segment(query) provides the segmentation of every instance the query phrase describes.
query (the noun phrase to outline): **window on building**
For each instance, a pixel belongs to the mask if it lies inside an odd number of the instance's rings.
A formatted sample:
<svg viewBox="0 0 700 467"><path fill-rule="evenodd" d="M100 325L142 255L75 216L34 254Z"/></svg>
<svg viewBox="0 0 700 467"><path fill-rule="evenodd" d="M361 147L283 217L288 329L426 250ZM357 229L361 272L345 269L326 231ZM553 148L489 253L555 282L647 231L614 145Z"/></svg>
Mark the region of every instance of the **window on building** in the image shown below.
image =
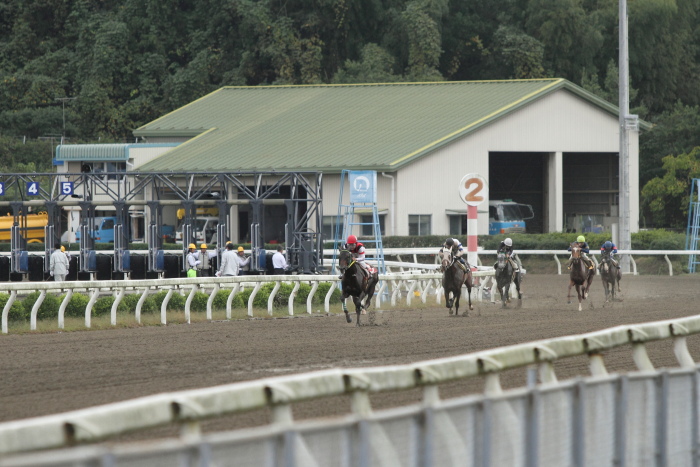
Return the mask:
<svg viewBox="0 0 700 467"><path fill-rule="evenodd" d="M449 233L456 236L463 235L467 235L467 217L465 213L460 215L449 215Z"/></svg>
<svg viewBox="0 0 700 467"><path fill-rule="evenodd" d="M409 235L431 235L431 215L409 215Z"/></svg>
<svg viewBox="0 0 700 467"><path fill-rule="evenodd" d="M369 214L365 215L360 215L361 229L361 235L367 237L371 237L375 234L372 223L373 223L373 215ZM385 225L385 221L386 215L382 214L378 215L380 233L382 236L386 232Z"/></svg>
<svg viewBox="0 0 700 467"><path fill-rule="evenodd" d="M337 216L323 216L322 221L322 239L324 242L333 241L334 239L336 222Z"/></svg>

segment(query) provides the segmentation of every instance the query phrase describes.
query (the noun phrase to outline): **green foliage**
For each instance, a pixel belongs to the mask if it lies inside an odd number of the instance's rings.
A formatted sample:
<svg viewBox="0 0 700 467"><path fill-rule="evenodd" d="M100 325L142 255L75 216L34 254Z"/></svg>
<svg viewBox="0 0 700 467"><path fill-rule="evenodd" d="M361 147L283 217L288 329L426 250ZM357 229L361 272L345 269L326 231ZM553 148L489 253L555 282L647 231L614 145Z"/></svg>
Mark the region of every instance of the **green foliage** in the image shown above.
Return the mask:
<svg viewBox="0 0 700 467"><path fill-rule="evenodd" d="M22 301L18 300L15 300L12 305L9 311L8 316L8 321L26 321L30 319L30 315L26 313ZM0 293L0 310L3 310L9 299L10 295L6 293Z"/></svg>
<svg viewBox="0 0 700 467"><path fill-rule="evenodd" d="M115 297L111 296L105 296L97 299L93 305L92 310L92 316L100 316L109 315L115 300Z"/></svg>
<svg viewBox="0 0 700 467"><path fill-rule="evenodd" d="M124 296L120 305L121 309L122 304L127 311L131 312L135 312L138 303L141 297L141 294L129 294ZM153 296L149 294L144 301L141 308L141 313L153 313L157 311L155 300Z"/></svg>
<svg viewBox="0 0 700 467"><path fill-rule="evenodd" d="M60 303L57 297L48 293L44 299L37 312L37 319L57 319L58 315L58 310ZM23 305L25 315L29 318L31 317L31 311L33 307L40 295L40 291L35 291L26 296L22 302L22 307Z"/></svg>
<svg viewBox="0 0 700 467"><path fill-rule="evenodd" d="M209 295L201 291L197 291L194 295L192 300L190 306L191 311L204 312L207 308L207 304L209 297Z"/></svg>
<svg viewBox="0 0 700 467"><path fill-rule="evenodd" d="M690 153L694 148L700 146L700 105L691 106L685 105L680 102L676 102L673 108L651 118L651 122L654 126L651 131L645 132L640 135L640 185L643 186L654 177L664 177L664 170L662 160L665 156Z"/></svg>
<svg viewBox="0 0 700 467"><path fill-rule="evenodd" d="M174 291L168 303L167 310L184 310L185 302L186 298L178 293L177 291ZM162 304L168 292L162 289L161 291L153 295L152 297L154 301L157 311L161 311Z"/></svg>
<svg viewBox="0 0 700 467"><path fill-rule="evenodd" d="M284 2L241 0L230 2L186 2L174 8L172 2L117 0L110 2L26 2L11 0L0 6L0 162L4 171L13 172L49 171L53 147L50 141L35 142L35 137L65 134L72 142L123 141L138 127L225 85L243 85L384 82L415 80L465 80L549 77L565 77L617 104L617 73L611 65L618 61L617 3L573 0L552 0L455 2L432 0ZM692 0L641 0L629 3L631 93L637 113L657 124L656 130L642 137L641 180L646 182L659 174L655 170L664 155L686 153L697 145L697 106L700 102L699 2ZM687 106L681 113L672 106ZM63 102L55 99L77 98Z"/></svg>
<svg viewBox="0 0 700 467"><path fill-rule="evenodd" d="M89 301L89 297L87 295L79 293L74 293L71 298L66 307L64 314L65 316L74 317L84 317L86 308ZM59 303L62 303L65 297L65 293L59 297Z"/></svg>
<svg viewBox="0 0 700 467"><path fill-rule="evenodd" d="M670 155L663 158L663 167L664 173L662 177L655 177L644 186L641 193L642 210L648 217L648 221L659 227L684 228L687 224L687 218L691 183L693 178L700 178L700 146L687 154L681 154L675 157Z"/></svg>

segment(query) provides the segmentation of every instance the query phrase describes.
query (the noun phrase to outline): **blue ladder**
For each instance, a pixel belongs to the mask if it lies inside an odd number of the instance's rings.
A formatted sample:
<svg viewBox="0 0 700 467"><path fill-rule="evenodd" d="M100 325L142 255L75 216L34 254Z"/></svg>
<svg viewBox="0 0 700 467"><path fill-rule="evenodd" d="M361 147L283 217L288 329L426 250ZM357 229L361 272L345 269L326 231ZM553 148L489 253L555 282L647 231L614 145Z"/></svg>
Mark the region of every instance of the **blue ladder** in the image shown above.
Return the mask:
<svg viewBox="0 0 700 467"><path fill-rule="evenodd" d="M343 247L347 236L354 233L365 247L374 249L374 255L366 254L366 260L376 265L380 274L384 274L386 270L378 211L376 200L365 202L344 202L345 183L352 171L348 170L342 170L341 174L338 212L334 228L334 246L331 270L335 268L338 250ZM357 215L372 215L370 222L361 222L361 218Z"/></svg>
<svg viewBox="0 0 700 467"><path fill-rule="evenodd" d="M688 222L686 236L686 250L698 250L700 233L700 179L692 178L691 191L689 200L688 217ZM694 254L689 255L688 265L689 273L696 273L696 267L700 262Z"/></svg>

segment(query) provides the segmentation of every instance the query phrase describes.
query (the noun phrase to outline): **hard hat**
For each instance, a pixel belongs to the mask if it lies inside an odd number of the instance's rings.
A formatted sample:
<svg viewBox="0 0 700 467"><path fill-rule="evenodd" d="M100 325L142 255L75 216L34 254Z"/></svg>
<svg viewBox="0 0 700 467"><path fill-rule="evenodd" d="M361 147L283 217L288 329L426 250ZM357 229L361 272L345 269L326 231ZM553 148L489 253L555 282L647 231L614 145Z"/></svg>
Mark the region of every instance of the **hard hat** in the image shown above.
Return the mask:
<svg viewBox="0 0 700 467"><path fill-rule="evenodd" d="M229 241L226 242L226 245L233 243L229 240Z"/></svg>
<svg viewBox="0 0 700 467"><path fill-rule="evenodd" d="M62 245L60 248L61 253L62 252L65 252L65 246Z"/></svg>
<svg viewBox="0 0 700 467"><path fill-rule="evenodd" d="M357 237L354 235L349 235L347 239L347 243L349 244L353 244L357 243Z"/></svg>
<svg viewBox="0 0 700 467"><path fill-rule="evenodd" d="M510 247L511 245L512 247L512 243L513 243L511 238L506 238L504 241L504 243L505 245Z"/></svg>
<svg viewBox="0 0 700 467"><path fill-rule="evenodd" d="M239 246L237 250L237 251L242 252L244 251L244 248L241 246Z"/></svg>
<svg viewBox="0 0 700 467"><path fill-rule="evenodd" d="M192 243L190 243L188 247L188 249L196 249L196 245Z"/></svg>
<svg viewBox="0 0 700 467"><path fill-rule="evenodd" d="M202 243L200 247L200 248L204 249L207 249L207 245L203 243Z"/></svg>
<svg viewBox="0 0 700 467"><path fill-rule="evenodd" d="M577 238L576 242L580 242L582 243L586 241L584 236L583 235L579 235Z"/></svg>

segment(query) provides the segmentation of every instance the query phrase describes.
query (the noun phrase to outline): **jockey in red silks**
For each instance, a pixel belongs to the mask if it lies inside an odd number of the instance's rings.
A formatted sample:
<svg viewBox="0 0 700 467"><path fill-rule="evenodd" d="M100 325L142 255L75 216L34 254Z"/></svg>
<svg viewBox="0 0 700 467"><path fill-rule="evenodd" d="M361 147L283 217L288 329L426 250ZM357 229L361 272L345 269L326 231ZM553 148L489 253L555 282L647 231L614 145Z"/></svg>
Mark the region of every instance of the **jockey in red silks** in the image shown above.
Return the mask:
<svg viewBox="0 0 700 467"><path fill-rule="evenodd" d="M347 239L345 247L352 255L354 259L363 269L367 276L371 275L370 274L369 265L365 261L365 248L363 244L358 241L356 235L349 235Z"/></svg>

